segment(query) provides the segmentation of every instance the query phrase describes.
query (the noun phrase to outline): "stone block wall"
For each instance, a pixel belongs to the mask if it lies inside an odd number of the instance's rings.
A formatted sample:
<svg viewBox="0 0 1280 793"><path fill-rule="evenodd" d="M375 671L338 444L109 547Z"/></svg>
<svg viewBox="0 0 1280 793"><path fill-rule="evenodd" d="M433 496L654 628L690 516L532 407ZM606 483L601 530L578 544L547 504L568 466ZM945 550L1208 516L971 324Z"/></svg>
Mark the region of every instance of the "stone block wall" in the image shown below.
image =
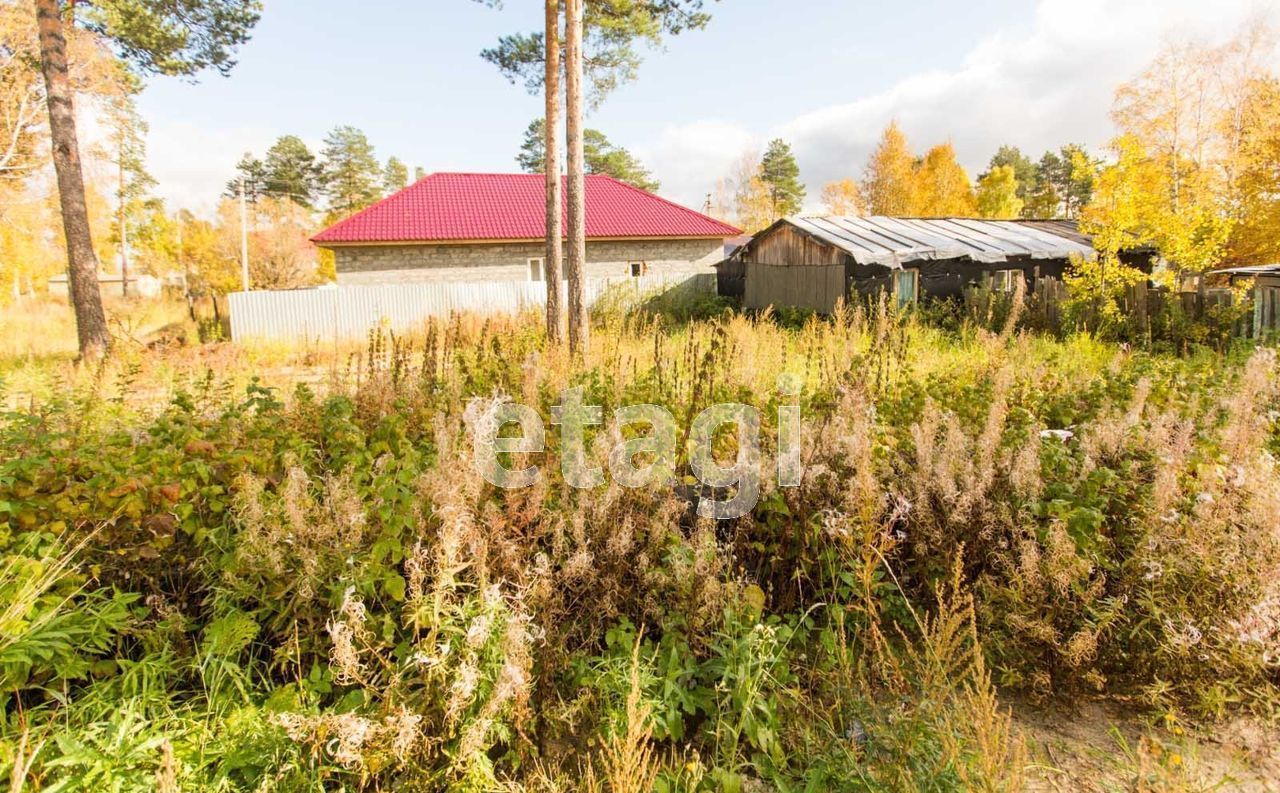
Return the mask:
<svg viewBox="0 0 1280 793"><path fill-rule="evenodd" d="M524 281L529 279L528 259L544 257L544 245L539 242L527 243L503 243L343 246L334 248L339 284L354 285L425 282ZM723 258L723 241L719 239L646 239L588 241L586 276L591 277L630 276L630 262L644 262L646 275L714 272L713 266Z"/></svg>

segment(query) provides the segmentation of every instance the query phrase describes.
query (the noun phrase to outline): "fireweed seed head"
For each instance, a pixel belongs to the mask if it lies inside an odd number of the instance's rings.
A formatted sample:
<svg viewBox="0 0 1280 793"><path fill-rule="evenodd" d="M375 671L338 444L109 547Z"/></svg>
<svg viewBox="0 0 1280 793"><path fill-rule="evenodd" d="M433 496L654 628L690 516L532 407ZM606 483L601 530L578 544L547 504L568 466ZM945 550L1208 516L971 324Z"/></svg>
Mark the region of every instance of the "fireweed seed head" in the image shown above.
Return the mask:
<svg viewBox="0 0 1280 793"><path fill-rule="evenodd" d="M793 372L781 372L775 380L777 393L783 397L794 397L799 396L803 387L804 379L801 374Z"/></svg>
<svg viewBox="0 0 1280 793"><path fill-rule="evenodd" d="M776 384L780 403L777 410L777 464L778 486L783 487L797 487L801 484L802 474L801 443L801 424L800 405L796 404L803 385L803 378L795 373L783 372L777 377Z"/></svg>
<svg viewBox="0 0 1280 793"><path fill-rule="evenodd" d="M621 407L614 411L615 424L620 429L629 425L648 424L651 429L651 434L623 440L611 450L608 461L610 473L614 481L623 487L638 488L671 481L673 477L676 458L677 430L675 419L667 409L656 405L647 404ZM651 461L647 465L637 466L636 461L637 454Z"/></svg>
<svg viewBox="0 0 1280 793"><path fill-rule="evenodd" d="M696 513L701 517L729 520L748 514L755 506L760 494L759 469L759 456L760 411L755 408L737 403L721 403L709 407L696 417L690 430L691 454L690 463L695 475L702 484L715 488L737 489L732 498L725 500L703 497L699 501ZM721 428L735 424L737 453L734 465L730 467L721 466L717 461L714 452L714 444Z"/></svg>
<svg viewBox="0 0 1280 793"><path fill-rule="evenodd" d="M574 488L587 489L597 487L605 483L603 470L592 463L587 451L585 427L603 424L603 408L597 405L583 405L583 389L579 386L562 391L559 405L552 407L552 424L560 426L561 470L565 482Z"/></svg>
<svg viewBox="0 0 1280 793"><path fill-rule="evenodd" d="M540 474L538 466L534 465L515 470L504 467L499 454L527 454L542 453L545 449L545 435L541 418L533 408L498 398L493 400L474 399L469 403L466 415L473 437L473 462L478 473L490 484L505 489L516 489L530 486L536 482ZM518 424L521 433L517 436L500 437L501 429L510 424Z"/></svg>

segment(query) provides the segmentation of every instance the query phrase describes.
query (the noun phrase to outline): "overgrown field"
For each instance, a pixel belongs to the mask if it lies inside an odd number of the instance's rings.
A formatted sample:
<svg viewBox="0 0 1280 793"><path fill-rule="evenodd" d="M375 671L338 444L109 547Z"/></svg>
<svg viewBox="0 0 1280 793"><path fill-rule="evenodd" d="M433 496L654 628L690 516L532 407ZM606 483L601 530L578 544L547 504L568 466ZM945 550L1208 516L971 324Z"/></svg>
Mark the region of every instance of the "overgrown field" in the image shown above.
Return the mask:
<svg viewBox="0 0 1280 793"><path fill-rule="evenodd" d="M968 327L943 332L878 310L793 326L732 315L680 325L641 313L600 318L587 361L547 349L536 317L497 321L457 318L408 341L381 338L296 390L233 386L246 372L167 373L177 390L153 404L129 398L165 360L151 352L109 374L71 374L0 420L0 694L4 703L0 763L15 790L407 790L810 791L1023 789L1033 762L1002 701L1046 703L1102 698L1140 708L1169 728L1246 709L1272 719L1280 696L1280 381L1274 349L1168 356L1132 352L1079 335L1065 341ZM645 488L569 488L558 471L563 448L550 411L573 385L603 410L648 402L670 409L682 441L702 407L736 401L761 410L760 502L748 516L724 522L698 518L693 503L707 492L690 473L684 444L670 482ZM542 466L539 484L509 491L488 485L472 463L473 419L505 397L535 407L547 424L546 453L508 462ZM798 487L777 486L778 406L796 401L801 406L803 479ZM1185 781L1182 756L1146 745L1133 787L1174 789ZM644 428L604 425L590 436L586 453L607 471L610 448ZM719 436L717 457L734 458L733 435ZM797 400L778 384L803 384Z"/></svg>

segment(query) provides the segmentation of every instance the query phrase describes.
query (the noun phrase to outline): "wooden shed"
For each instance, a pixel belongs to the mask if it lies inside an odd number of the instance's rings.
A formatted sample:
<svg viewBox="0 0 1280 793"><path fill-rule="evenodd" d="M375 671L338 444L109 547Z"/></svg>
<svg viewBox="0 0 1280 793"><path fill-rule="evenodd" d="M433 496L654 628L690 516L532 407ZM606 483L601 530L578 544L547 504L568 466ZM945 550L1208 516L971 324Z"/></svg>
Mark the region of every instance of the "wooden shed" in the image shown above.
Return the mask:
<svg viewBox="0 0 1280 793"><path fill-rule="evenodd" d="M1253 334L1254 338L1280 331L1280 264L1265 265L1236 267L1215 271L1213 275L1226 276L1227 281L1233 286L1241 282L1253 282Z"/></svg>
<svg viewBox="0 0 1280 793"><path fill-rule="evenodd" d="M960 297L968 286L986 283L1011 291L1020 277L1031 286L1036 277L1062 278L1072 256L1092 257L1095 249L1073 221L1039 220L982 220L963 218L828 217L799 216L782 219L758 234L721 265L724 271L742 275L742 302L748 309L787 305L831 312L839 300L858 294L893 293L901 304L917 300ZM1121 255L1126 263L1150 273L1154 250L1137 247Z"/></svg>

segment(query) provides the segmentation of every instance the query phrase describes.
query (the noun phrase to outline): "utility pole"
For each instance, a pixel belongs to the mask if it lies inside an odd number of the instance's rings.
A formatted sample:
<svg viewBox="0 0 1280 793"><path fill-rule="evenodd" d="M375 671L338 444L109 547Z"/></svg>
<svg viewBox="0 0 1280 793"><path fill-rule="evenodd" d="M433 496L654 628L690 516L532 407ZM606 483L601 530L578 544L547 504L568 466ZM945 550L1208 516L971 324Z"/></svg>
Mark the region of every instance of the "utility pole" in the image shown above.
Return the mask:
<svg viewBox="0 0 1280 793"><path fill-rule="evenodd" d="M179 210L175 216L177 222L176 227L176 263L182 271L182 287L184 297L190 304L189 269L184 256L184 237L183 233L184 221L183 210Z"/></svg>
<svg viewBox="0 0 1280 793"><path fill-rule="evenodd" d="M245 292L250 291L250 284L247 227L247 205L245 187L245 179L242 175L239 185L240 216L241 232L241 253L242 287Z"/></svg>
<svg viewBox="0 0 1280 793"><path fill-rule="evenodd" d="M123 143L118 160L118 217L120 244L121 268L121 291L122 297L128 297L129 261L129 256L127 232L124 158Z"/></svg>

